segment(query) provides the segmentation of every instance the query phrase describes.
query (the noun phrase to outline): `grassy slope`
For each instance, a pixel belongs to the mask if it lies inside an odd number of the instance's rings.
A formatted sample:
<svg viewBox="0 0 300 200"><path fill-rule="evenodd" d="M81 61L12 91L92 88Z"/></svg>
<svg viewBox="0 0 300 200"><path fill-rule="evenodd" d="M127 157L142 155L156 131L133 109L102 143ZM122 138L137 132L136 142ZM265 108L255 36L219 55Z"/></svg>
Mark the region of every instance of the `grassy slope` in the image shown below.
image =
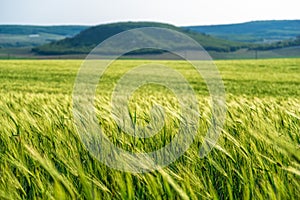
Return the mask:
<svg viewBox="0 0 300 200"><path fill-rule="evenodd" d="M202 80L195 76L195 71L180 61L163 61L163 63L180 71L189 81L198 95L201 114L199 135L189 150L174 163L160 171L143 174L130 174L111 169L93 159L80 143L72 123L71 106L71 94L76 74L81 62L64 60L58 61L0 61L0 114L0 195L0 199L67 198L91 199L98 198L111 199L180 198L233 199L300 199L300 157L299 153L300 137L300 100L300 59L276 59L272 60L216 61L222 75L226 89L228 112L225 126L217 147L204 159L199 158L198 153L200 145L209 123L209 112L207 90ZM134 141L130 137L118 138L118 130L107 115L107 105L111 89L123 72L145 61L117 61L103 78L97 90L98 97L97 102L100 121L105 127L113 142L128 150L143 149L143 140L135 141L135 148L126 144ZM132 105L151 100L164 103L171 112L177 113L172 94L153 86L145 90L140 90L135 97L137 102L132 101ZM158 148L170 140L178 125L176 120L166 120L165 134L160 133L146 143L148 148ZM142 110L137 110L138 115L144 115ZM158 93L151 93L152 89Z"/></svg>

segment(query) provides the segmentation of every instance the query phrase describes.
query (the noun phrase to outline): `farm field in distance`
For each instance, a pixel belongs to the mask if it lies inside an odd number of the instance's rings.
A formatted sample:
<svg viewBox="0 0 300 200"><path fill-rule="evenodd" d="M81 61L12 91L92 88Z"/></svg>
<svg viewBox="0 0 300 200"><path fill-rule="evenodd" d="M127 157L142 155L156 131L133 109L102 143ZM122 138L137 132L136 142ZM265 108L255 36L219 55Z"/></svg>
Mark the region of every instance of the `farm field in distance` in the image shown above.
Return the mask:
<svg viewBox="0 0 300 200"><path fill-rule="evenodd" d="M96 92L96 111L99 122L112 142L116 145L128 151L152 151L160 148L171 141L179 126L178 112L178 103L173 93L161 86L150 85L139 88L131 99L129 106L137 124L143 124L149 119L148 112L153 103L162 104L166 111L165 126L154 137L146 139L138 139L128 136L120 131L109 114L110 107L109 103L113 88L122 75L133 67L147 63L160 63L175 69L187 79L197 95L200 113L198 135L186 153L170 165L160 170L147 173L133 174L111 169L91 156L80 140L73 123L72 106L72 93L76 76L82 61L78 60L0 60L0 199L177 199L300 199L300 59L293 58L289 59L237 60L215 61L223 80L226 92L227 116L221 135L215 148L204 158L199 158L199 151L210 122L209 94L205 83L193 68L182 61L119 60L114 62L101 79Z"/></svg>

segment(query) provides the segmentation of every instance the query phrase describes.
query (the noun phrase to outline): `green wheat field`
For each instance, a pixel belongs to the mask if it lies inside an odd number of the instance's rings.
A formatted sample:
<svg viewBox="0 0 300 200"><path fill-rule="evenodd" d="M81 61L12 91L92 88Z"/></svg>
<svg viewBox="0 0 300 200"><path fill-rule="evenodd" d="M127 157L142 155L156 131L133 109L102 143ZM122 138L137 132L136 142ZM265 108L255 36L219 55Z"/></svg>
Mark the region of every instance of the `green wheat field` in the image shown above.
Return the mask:
<svg viewBox="0 0 300 200"><path fill-rule="evenodd" d="M160 63L175 69L187 79L197 95L199 106L199 130L196 138L188 150L172 164L159 170L146 173L130 173L111 169L93 157L81 142L73 121L72 104L72 94L75 80L82 61L78 60L0 60L0 199L184 199L300 199L300 59L267 59L265 60L231 60L215 62L222 76L226 92L226 120L217 144L206 157L200 158L199 153L203 140L210 124L210 111L209 94L205 83L194 68L182 61L165 61L119 60L114 62L100 80L96 94L96 111L99 123L109 138L115 145L132 152L149 152L160 148L169 143L177 132L179 124L179 105L173 93L166 88L156 85L146 85L136 90L129 103L130 111L135 123L144 124L149 121L149 111L154 103L162 104L167 113L164 126L153 138L142 139L131 137L121 131L110 115L110 100L113 88L122 75L135 66L147 63Z"/></svg>

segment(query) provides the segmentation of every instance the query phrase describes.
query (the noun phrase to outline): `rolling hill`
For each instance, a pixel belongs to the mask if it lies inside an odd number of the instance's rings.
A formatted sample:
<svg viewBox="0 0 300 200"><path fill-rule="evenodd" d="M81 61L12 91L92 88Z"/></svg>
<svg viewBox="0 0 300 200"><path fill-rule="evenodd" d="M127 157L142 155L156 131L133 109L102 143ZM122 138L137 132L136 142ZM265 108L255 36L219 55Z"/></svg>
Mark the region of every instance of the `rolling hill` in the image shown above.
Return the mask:
<svg viewBox="0 0 300 200"><path fill-rule="evenodd" d="M133 28L148 27L161 27L179 31L190 36L200 43L215 58L246 58L251 57L256 58L257 51L262 51L257 57L274 57L274 52L282 52L277 56L287 55L290 57L299 57L300 37L300 20L290 20L274 21L258 21L236 24L205 26L179 27L167 24L152 22L128 22L105 24L91 27L74 25L70 26L41 26L19 25L0 25L0 58L40 57L73 58L73 56L82 58L94 48L98 44L110 37L116 34ZM163 53L158 51L142 51L135 52L135 55L144 53ZM281 53L287 51L288 53Z"/></svg>
<svg viewBox="0 0 300 200"><path fill-rule="evenodd" d="M270 20L266 21L255 21L237 24L219 25L197 26L193 26L185 27L183 28L201 33L205 33L210 35L228 40L243 42L267 43L280 41L285 40L294 39L295 37L300 35L300 20Z"/></svg>
<svg viewBox="0 0 300 200"><path fill-rule="evenodd" d="M86 54L90 52L94 47L106 39L112 36L121 32L135 28L148 27L157 27L166 28L181 32L186 34L191 37L197 41L207 50L215 51L220 52L227 52L234 51L241 48L245 48L246 44L238 42L234 42L218 38L213 37L202 33L198 33L168 24L159 23L153 22L124 22L118 23L106 24L92 27L84 30L75 36L71 38L66 38L62 40L53 42L34 48L33 47L33 51L41 55L52 55L75 54Z"/></svg>

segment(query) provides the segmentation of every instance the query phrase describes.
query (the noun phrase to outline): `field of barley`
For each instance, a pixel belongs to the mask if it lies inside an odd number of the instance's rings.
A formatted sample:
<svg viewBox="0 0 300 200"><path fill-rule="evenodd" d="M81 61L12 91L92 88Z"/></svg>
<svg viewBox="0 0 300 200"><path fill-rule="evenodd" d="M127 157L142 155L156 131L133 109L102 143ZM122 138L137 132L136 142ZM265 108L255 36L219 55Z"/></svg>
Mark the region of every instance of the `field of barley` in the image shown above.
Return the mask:
<svg viewBox="0 0 300 200"><path fill-rule="evenodd" d="M133 67L147 63L159 63L175 69L186 78L196 94L199 107L199 128L197 136L188 150L174 162L164 168L146 173L129 173L110 168L95 158L82 143L74 124L72 108L72 94L75 80L82 61L78 60L0 60L0 199L165 199L300 199L300 59L267 59L265 60L232 60L215 62L223 79L226 95L226 119L216 146L206 157L200 158L199 152L210 123L211 113L208 90L204 81L191 66L182 61L117 60L112 64L101 79L97 88L95 104L98 121L110 140L117 146L131 152L149 152L160 148L171 142L179 127L179 105L173 93L166 88L156 85L146 85L138 89L130 100L129 107L135 123L144 124L149 121L149 110L154 103L161 104L167 112L163 128L152 138L134 138L121 131L110 115L110 102L113 88L122 75Z"/></svg>

